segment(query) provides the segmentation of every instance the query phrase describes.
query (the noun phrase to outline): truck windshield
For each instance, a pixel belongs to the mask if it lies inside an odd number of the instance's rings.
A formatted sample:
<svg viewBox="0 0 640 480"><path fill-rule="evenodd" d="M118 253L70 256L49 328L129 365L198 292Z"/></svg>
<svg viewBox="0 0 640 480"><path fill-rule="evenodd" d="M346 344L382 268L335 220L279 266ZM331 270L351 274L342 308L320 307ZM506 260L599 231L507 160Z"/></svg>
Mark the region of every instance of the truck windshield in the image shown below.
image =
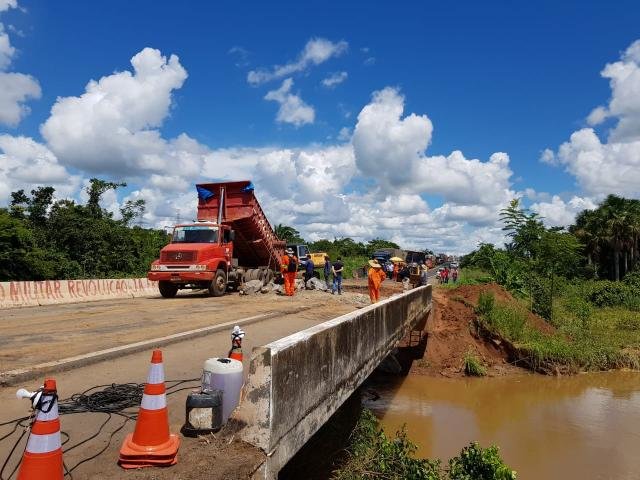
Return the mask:
<svg viewBox="0 0 640 480"><path fill-rule="evenodd" d="M175 227L173 232L172 243L217 243L218 239L218 227L200 226L186 226L182 227Z"/></svg>

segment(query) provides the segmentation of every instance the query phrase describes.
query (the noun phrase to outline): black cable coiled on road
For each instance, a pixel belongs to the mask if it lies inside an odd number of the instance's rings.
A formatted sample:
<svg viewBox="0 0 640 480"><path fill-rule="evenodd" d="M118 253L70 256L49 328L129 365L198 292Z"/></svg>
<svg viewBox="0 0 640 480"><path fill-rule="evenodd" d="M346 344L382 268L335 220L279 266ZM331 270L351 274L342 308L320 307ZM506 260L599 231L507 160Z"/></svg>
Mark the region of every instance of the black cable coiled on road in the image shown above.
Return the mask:
<svg viewBox="0 0 640 480"><path fill-rule="evenodd" d="M96 433L73 445L63 449L63 454L98 437L113 415L124 417L124 421L121 425L111 432L105 446L94 455L80 461L70 468L65 465L65 476L72 478L71 472L82 464L94 459L107 450L114 435L125 427L127 421L137 419L137 412L126 412L127 409L139 407L142 399L145 384L133 383L124 384L107 384L92 387L81 393L77 393L66 399L58 400L59 415L87 413L103 413L108 416L98 429ZM13 424L12 430L6 434L0 437L0 442L13 435L22 427L21 433L11 449L0 470L0 480L5 480L12 477L16 473L19 463L15 467L8 477L4 478L4 471L11 457L28 430L28 420L29 424L35 416L26 416L20 418L0 423L0 427ZM165 381L166 395L193 388L200 385L192 385L180 388L176 388L186 383L199 382L200 378ZM63 447L70 441L69 435L62 430L61 434L64 439L62 443ZM53 402L49 403L48 409L52 408Z"/></svg>
<svg viewBox="0 0 640 480"><path fill-rule="evenodd" d="M67 414L93 412L112 413L119 413L128 408L136 407L140 405L143 393L144 384L132 383L118 384L104 385L93 387L81 393L74 394L70 398L59 401L59 410L60 414ZM87 393L102 387L106 388L91 393Z"/></svg>

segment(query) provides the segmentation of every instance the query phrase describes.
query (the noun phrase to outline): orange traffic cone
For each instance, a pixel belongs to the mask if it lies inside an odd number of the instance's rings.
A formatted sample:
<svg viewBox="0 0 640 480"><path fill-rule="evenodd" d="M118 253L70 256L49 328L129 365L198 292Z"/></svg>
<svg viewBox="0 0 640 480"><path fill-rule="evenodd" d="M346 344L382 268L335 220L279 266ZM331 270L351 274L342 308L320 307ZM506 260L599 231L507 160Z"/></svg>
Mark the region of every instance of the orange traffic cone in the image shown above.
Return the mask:
<svg viewBox="0 0 640 480"><path fill-rule="evenodd" d="M18 480L37 480L41 479L62 480L64 475L60 430L60 423L58 413L57 391L55 379L46 379L40 398L34 406L37 411L36 418L31 427L31 431L18 473Z"/></svg>
<svg viewBox="0 0 640 480"><path fill-rule="evenodd" d="M231 334L232 346L230 351L228 357L232 359L238 360L242 362L243 360L242 343L245 333L239 326L235 326Z"/></svg>
<svg viewBox="0 0 640 480"><path fill-rule="evenodd" d="M134 433L127 435L121 447L119 461L120 466L124 468L139 468L149 466L169 466L177 463L177 453L180 441L178 436L169 432L169 424L164 381L164 370L162 360L162 351L154 350L152 356L151 363Z"/></svg>

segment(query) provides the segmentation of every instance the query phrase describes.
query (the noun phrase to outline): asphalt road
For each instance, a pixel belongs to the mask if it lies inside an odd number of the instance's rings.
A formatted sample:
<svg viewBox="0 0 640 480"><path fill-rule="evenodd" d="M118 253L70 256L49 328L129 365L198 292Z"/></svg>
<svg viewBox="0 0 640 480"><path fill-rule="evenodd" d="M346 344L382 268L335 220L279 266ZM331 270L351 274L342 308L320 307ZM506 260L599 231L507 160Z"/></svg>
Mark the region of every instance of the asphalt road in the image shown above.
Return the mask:
<svg viewBox="0 0 640 480"><path fill-rule="evenodd" d="M197 294L165 299L160 297L128 299L0 310L0 372L28 367L32 365L128 344L271 312L286 312L299 309L302 305L322 307L322 318L338 315L356 307L348 299L312 291L303 293L293 298L271 294L242 296L235 292L216 299Z"/></svg>
<svg viewBox="0 0 640 480"><path fill-rule="evenodd" d="M3 334L11 334L11 343L26 357L42 360L66 357L75 352L84 352L177 331L181 331L270 311L283 312L277 317L245 326L246 336L243 343L245 374L252 349L353 310L361 305L362 295L348 292L340 296L311 291L288 298L269 294L247 297L231 295L220 298L193 297L171 299L143 299L9 310L9 322L2 321ZM108 444L107 450L97 458L81 465L73 471L73 478L122 478L123 472L116 464L120 446L125 435L133 431L134 423L128 421L122 430L116 431L125 423L124 418L95 412L61 416L61 429L70 436L64 450L99 433L86 443L65 453L64 460L68 468L97 453ZM179 391L168 396L171 431L177 433L184 422L185 399L191 389L199 387L203 363L207 358L226 355L230 345L230 332L225 331L165 346L163 352L167 380L191 380L178 386ZM148 350L46 376L57 380L59 398L66 398L95 386L116 383L145 382L152 348ZM29 414L29 402L15 398L16 387L0 388L0 424ZM0 465L4 462L19 436L19 431L0 442ZM5 366L16 368L15 359L23 360L13 347L4 346L3 351ZM27 438L25 434L7 465L6 477L20 459ZM21 385L33 391L43 382L39 380ZM0 426L0 438L11 431L13 424ZM286 313L303 305L314 305L311 309L296 313ZM190 442L198 441L184 438L182 448L189 448ZM140 478L136 472L131 478Z"/></svg>

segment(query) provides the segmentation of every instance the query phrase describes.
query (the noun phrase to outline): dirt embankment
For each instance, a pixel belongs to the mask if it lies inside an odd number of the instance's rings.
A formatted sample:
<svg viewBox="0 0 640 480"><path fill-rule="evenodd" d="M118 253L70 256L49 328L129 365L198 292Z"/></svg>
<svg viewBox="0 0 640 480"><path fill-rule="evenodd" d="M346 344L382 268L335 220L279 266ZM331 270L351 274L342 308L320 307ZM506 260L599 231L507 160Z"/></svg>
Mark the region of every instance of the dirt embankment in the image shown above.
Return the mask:
<svg viewBox="0 0 640 480"><path fill-rule="evenodd" d="M427 324L427 343L424 357L414 362L409 373L415 374L454 377L463 376L463 360L468 351L478 357L486 368L488 376L496 376L523 372L520 368L513 366L509 361L510 354L500 340L491 340L483 338L475 331L474 322L476 315L474 308L481 292L491 292L499 303L515 302L512 296L497 284L467 285L453 289L433 288L433 313ZM529 314L530 325L546 333L552 333L555 329L535 314Z"/></svg>

